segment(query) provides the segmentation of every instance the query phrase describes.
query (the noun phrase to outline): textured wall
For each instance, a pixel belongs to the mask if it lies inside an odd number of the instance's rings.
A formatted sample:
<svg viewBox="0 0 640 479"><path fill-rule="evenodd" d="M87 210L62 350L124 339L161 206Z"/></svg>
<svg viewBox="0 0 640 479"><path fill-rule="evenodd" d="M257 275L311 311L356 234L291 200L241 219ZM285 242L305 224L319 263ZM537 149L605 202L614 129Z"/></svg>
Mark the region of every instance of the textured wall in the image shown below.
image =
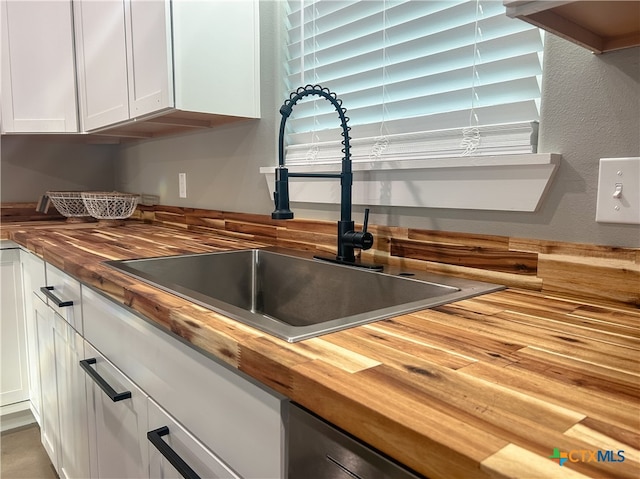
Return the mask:
<svg viewBox="0 0 640 479"><path fill-rule="evenodd" d="M601 224L595 222L599 158L640 156L640 47L599 55L594 55L559 38L548 36L545 64L540 141L540 151L562 153L563 161L551 190L536 219L550 231L546 235L556 235L559 239L584 238L590 242L617 245L640 246L640 226Z"/></svg>
<svg viewBox="0 0 640 479"><path fill-rule="evenodd" d="M276 139L278 126L276 116L285 94L281 79L276 73L280 71L280 49L284 47L280 34L277 2L268 1L260 3L261 55L261 118L168 138L153 139L138 143L126 144L120 147L117 175L118 189L160 195L162 204L220 209L229 211L266 213L270 209L271 202L264 177L258 172L261 166L274 165L277 161ZM187 174L187 200L178 197L178 175L181 171Z"/></svg>
<svg viewBox="0 0 640 479"><path fill-rule="evenodd" d="M0 175L1 184L0 195L1 202L35 202L46 190L113 190L115 186L115 160L113 156L116 151L112 146L100 145L89 145L81 143L70 143L65 139L49 139L41 137L36 139L21 135L2 137L0 147L1 162Z"/></svg>
<svg viewBox="0 0 640 479"><path fill-rule="evenodd" d="M562 153L563 161L539 211L533 213L499 212L412 208L374 208L371 213L371 223L432 229L623 246L640 246L640 227L636 225L610 225L595 223L595 210L598 162L599 157L640 156L640 47L597 56L562 39L548 35L546 47L540 151ZM148 141L120 147L117 184L120 189L161 195L162 204L254 213L269 213L272 206L265 181L258 171L261 166L276 165L276 138L279 121L278 109L287 93L282 91L280 53L281 47L276 2L261 2L262 91L262 119L182 136ZM297 218L336 219L338 208L319 205L293 205ZM178 199L178 172L186 172L188 176L188 199ZM355 213L357 220L362 209L358 208Z"/></svg>

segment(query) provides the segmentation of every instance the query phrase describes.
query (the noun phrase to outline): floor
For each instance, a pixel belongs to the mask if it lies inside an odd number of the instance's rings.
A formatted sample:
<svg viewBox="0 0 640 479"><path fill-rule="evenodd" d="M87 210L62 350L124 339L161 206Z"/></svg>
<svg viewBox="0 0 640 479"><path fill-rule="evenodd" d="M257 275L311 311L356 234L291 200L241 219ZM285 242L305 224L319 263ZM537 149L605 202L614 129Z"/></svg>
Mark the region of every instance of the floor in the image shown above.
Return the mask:
<svg viewBox="0 0 640 479"><path fill-rule="evenodd" d="M0 462L0 478L5 479L57 479L58 477L40 441L40 431L39 426L36 423L3 432L0 438L1 457Z"/></svg>

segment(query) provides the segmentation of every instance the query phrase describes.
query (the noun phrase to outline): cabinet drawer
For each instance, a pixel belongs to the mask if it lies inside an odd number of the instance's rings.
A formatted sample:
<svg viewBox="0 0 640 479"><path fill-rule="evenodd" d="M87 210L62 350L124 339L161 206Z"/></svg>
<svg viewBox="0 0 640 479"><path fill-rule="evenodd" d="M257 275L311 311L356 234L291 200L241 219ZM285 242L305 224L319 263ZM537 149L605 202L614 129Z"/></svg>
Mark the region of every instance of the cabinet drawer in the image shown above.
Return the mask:
<svg viewBox="0 0 640 479"><path fill-rule="evenodd" d="M45 274L45 264L43 260L37 256L25 250L21 250L20 259L22 265L23 279L25 298L31 298L31 292L32 292L41 299L46 302L46 298L39 288L45 285L46 281Z"/></svg>
<svg viewBox="0 0 640 479"><path fill-rule="evenodd" d="M81 334L83 333L81 299L81 288L80 283L59 269L47 263L46 266L46 284L42 285L46 289L39 291L47 297L47 304L62 317L77 331Z"/></svg>
<svg viewBox="0 0 640 479"><path fill-rule="evenodd" d="M158 327L87 287L82 287L85 339L91 343L194 435L242 477L267 479L284 477L284 429L281 418L287 403L285 398L250 380L239 372L206 356Z"/></svg>
<svg viewBox="0 0 640 479"><path fill-rule="evenodd" d="M86 379L87 415L89 439L90 478L141 478L148 477L148 449L146 439L148 427L147 404L148 399L144 392L102 355L89 344L84 342L85 359L91 362L87 367L99 375L99 380L88 373ZM102 389L100 382L105 383L123 398L114 400Z"/></svg>
<svg viewBox="0 0 640 479"><path fill-rule="evenodd" d="M157 440L164 442L176 456L198 475L203 478L220 479L224 478L239 479L237 475L213 453L178 423L154 401L150 399L148 409L149 417L149 451L150 477L177 478L183 477L180 473L152 442L152 436Z"/></svg>

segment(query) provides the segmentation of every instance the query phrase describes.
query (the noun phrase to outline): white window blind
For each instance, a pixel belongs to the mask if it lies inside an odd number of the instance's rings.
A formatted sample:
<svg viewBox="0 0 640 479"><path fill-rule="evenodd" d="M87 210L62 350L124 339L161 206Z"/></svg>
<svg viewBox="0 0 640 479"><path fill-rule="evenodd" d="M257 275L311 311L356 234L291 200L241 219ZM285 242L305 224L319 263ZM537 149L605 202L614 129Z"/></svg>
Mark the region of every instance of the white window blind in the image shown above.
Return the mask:
<svg viewBox="0 0 640 479"><path fill-rule="evenodd" d="M543 38L540 30L523 22L506 17L501 0L442 1L420 0L288 0L287 5L287 34L286 88L291 91L308 84L317 84L330 89L341 99L350 119L352 161L369 161L528 153L535 152L540 102ZM299 102L288 120L286 163L290 165L340 161L342 146L337 114L326 100L308 96Z"/></svg>

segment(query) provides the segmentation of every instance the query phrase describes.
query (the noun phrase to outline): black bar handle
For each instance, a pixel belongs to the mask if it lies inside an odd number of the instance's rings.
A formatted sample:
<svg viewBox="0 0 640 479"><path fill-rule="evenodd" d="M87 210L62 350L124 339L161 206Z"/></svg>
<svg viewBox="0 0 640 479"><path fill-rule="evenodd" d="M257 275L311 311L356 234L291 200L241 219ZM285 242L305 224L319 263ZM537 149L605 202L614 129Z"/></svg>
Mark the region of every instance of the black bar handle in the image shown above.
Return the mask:
<svg viewBox="0 0 640 479"><path fill-rule="evenodd" d="M59 307L64 307L73 306L73 300L65 301L61 300L55 295L51 292L55 289L53 286L44 286L39 289L44 295L55 303Z"/></svg>
<svg viewBox="0 0 640 479"><path fill-rule="evenodd" d="M168 435L170 431L166 425L157 429L147 432L147 438L180 474L186 479L200 479L200 477L162 438L162 436Z"/></svg>
<svg viewBox="0 0 640 479"><path fill-rule="evenodd" d="M88 358L90 359L81 360L80 365L92 378L97 384L114 403L131 397L132 396L130 391L126 391L118 393L102 378L97 371L93 369L90 365L95 364L97 360L94 358Z"/></svg>

